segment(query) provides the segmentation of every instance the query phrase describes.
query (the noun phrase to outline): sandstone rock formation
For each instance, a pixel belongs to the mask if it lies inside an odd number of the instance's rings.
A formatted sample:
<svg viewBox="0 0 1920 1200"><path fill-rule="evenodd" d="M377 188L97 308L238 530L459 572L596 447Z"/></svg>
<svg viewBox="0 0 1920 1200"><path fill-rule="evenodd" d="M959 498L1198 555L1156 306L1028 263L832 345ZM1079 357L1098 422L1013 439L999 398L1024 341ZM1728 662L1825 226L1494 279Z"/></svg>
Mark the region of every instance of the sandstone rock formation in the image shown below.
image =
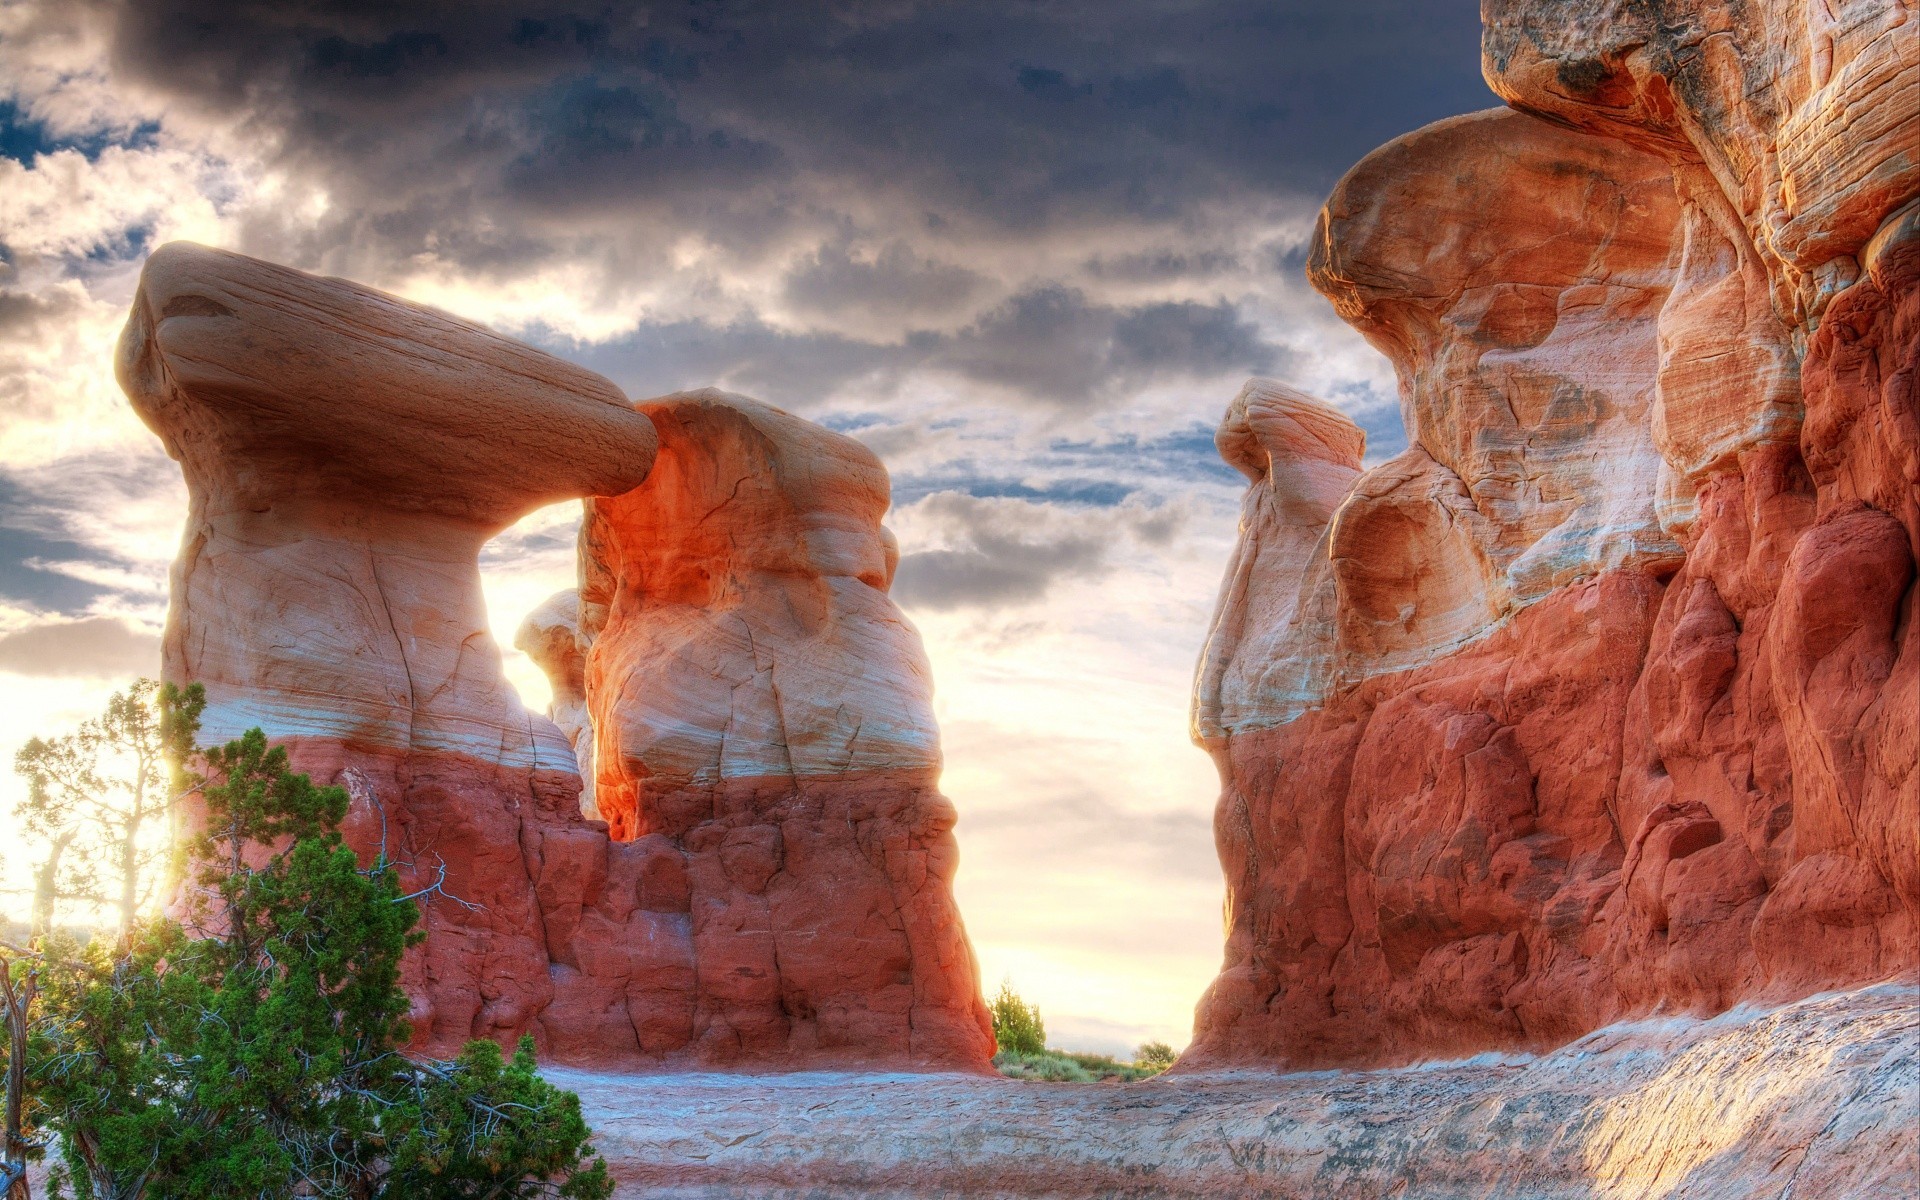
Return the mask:
<svg viewBox="0 0 1920 1200"><path fill-rule="evenodd" d="M669 870L702 997L690 1035L713 1054L885 1052L921 1062L980 1063L991 1053L990 1027L950 886L957 861L953 807L938 791L939 749L931 708L931 675L917 634L887 596L898 551L880 521L889 504L888 478L876 457L857 442L750 399L706 390L640 403L661 433L661 452L649 481L628 493L590 501L582 535L580 610L599 806L641 881ZM605 988L603 969L579 986Z"/></svg>
<svg viewBox="0 0 1920 1200"><path fill-rule="evenodd" d="M486 540L532 509L573 495L622 491L645 479L657 443L651 426L607 380L469 324L361 287L178 242L150 256L119 351L118 376L136 408L183 467L191 497L163 646L164 676L207 686L203 741L231 738L256 724L290 747L297 768L354 790L353 837L367 845L382 836L423 887L446 865L445 892L477 907L432 899L423 915L429 943L408 962L416 1036L435 1049L530 1028L552 997L536 899L519 844L528 821L579 821L574 755L552 723L526 713L503 678L481 600L477 555Z"/></svg>
<svg viewBox="0 0 1920 1200"><path fill-rule="evenodd" d="M164 643L165 677L207 685L206 740L229 738L256 724L290 747L296 768L350 789L349 841L365 849L384 843L416 885L441 884L424 902L427 939L406 964L417 1044L442 1053L473 1037L536 1033L551 1054L600 1065L675 1060L776 1065L835 1062L979 1068L991 1050L973 964L950 899L952 810L933 788L937 753L917 639L886 600L885 473L823 432L746 402L719 408L779 427L780 453L757 457L675 426L663 474L639 499L608 509L660 525L615 528L631 551L750 540L773 509L662 508L645 497L684 496L685 481L725 474L740 494L784 496L794 518L781 527L810 551L784 565L760 557L707 602L811 622L770 680L808 690L775 707L786 727L758 727L757 763L791 744L794 764L816 765L815 743L845 746L834 781L732 774L681 781L706 795L712 811L637 827L636 788L621 772L647 769L635 742L619 740L629 701L650 714L648 680L636 676L594 705L609 741L615 830L582 815L580 765L593 744L585 709L592 691L570 597L533 616L520 639L555 673L555 722L525 712L502 676L480 597L477 556L484 541L535 507L570 497L618 497L648 480L658 444L653 422L602 378L464 322L360 287L200 247L174 243L150 257L118 355L122 386L185 470L191 501ZM687 744L724 743L744 727L692 692L670 715ZM918 756L899 771L884 713L863 728L856 714L877 697L905 717ZM626 620L617 594L608 645L637 645L649 623ZM846 591L857 579L871 597L807 608L809 588ZM689 592L681 616L699 624Z"/></svg>
<svg viewBox="0 0 1920 1200"><path fill-rule="evenodd" d="M1901 3L1652 4L1597 17L1575 6L1487 0L1487 76L1518 109L1445 121L1383 147L1342 180L1323 214L1309 277L1397 367L1411 446L1338 499L1301 566L1303 531L1245 521L1236 561L1272 562L1255 600L1228 586L1196 681L1195 730L1224 777L1216 828L1230 889L1227 965L1201 1005L1188 1063L1374 1064L1487 1049L1550 1047L1626 1015L1661 1009L1698 1012L1880 978L1920 960L1920 636L1912 563L1920 541L1920 156L1920 21ZM1314 487L1324 468L1274 455L1271 471ZM1274 590L1294 589L1289 629L1270 624ZM1247 697L1216 681L1260 680Z"/></svg>
<svg viewBox="0 0 1920 1200"><path fill-rule="evenodd" d="M1331 562L1324 543L1329 521L1359 478L1365 435L1339 410L1277 381L1255 378L1234 399L1214 439L1222 457L1250 480L1241 515L1242 539L1228 565L1215 620L1197 673L1193 719L1196 737L1216 740L1228 729L1282 723L1319 700L1331 676L1334 641L1329 617Z"/></svg>
<svg viewBox="0 0 1920 1200"><path fill-rule="evenodd" d="M578 591L570 589L554 594L524 618L514 637L515 648L528 655L548 678L552 694L547 715L559 729L572 748L582 782L581 809L588 818L599 819L600 815L594 796L593 733L585 695L585 647L580 636Z"/></svg>

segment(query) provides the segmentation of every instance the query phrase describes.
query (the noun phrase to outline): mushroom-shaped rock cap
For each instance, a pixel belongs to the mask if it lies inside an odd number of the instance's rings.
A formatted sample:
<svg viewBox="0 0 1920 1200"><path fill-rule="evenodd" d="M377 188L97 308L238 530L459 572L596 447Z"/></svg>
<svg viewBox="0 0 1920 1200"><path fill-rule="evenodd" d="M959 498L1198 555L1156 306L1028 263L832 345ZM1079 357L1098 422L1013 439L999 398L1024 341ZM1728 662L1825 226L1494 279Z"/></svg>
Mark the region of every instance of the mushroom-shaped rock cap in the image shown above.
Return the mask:
<svg viewBox="0 0 1920 1200"><path fill-rule="evenodd" d="M583 631L593 642L586 680L596 722L600 806L619 832L665 788L743 778L822 778L885 770L934 771L939 767L938 735L931 708L931 674L917 633L887 595L898 550L880 521L888 507L888 477L878 458L859 442L749 398L706 388L640 402L658 425L663 445L655 471L644 487L592 502L582 535Z"/></svg>
<svg viewBox="0 0 1920 1200"><path fill-rule="evenodd" d="M1390 355L1403 372L1424 368L1441 313L1492 349L1532 347L1553 331L1564 292L1579 285L1664 287L1677 212L1669 170L1664 162L1623 144L1564 129L1524 114L1498 109L1446 119L1404 135L1370 153L1340 180L1321 213L1308 265L1309 280L1346 319Z"/></svg>
<svg viewBox="0 0 1920 1200"><path fill-rule="evenodd" d="M849 577L884 592L890 585L896 550L881 523L890 503L888 476L878 457L858 441L746 396L707 388L640 401L637 408L655 421L666 446L648 486L600 507L620 536L620 556L645 568L634 570L650 602L716 603L717 592L752 572L820 578Z"/></svg>
<svg viewBox="0 0 1920 1200"><path fill-rule="evenodd" d="M149 257L117 355L117 375L144 420L164 438L172 455L228 484L212 490L238 503L295 495L443 516L499 528L540 505L587 495L618 494L644 481L657 450L653 425L605 378L459 318L348 281L316 276L229 252L176 241Z"/></svg>
<svg viewBox="0 0 1920 1200"><path fill-rule="evenodd" d="M1229 405L1215 436L1216 447L1224 460L1255 482L1267 478L1284 463L1299 460L1325 461L1357 470L1365 453L1366 435L1345 413L1328 403L1280 381L1259 377L1249 379Z"/></svg>

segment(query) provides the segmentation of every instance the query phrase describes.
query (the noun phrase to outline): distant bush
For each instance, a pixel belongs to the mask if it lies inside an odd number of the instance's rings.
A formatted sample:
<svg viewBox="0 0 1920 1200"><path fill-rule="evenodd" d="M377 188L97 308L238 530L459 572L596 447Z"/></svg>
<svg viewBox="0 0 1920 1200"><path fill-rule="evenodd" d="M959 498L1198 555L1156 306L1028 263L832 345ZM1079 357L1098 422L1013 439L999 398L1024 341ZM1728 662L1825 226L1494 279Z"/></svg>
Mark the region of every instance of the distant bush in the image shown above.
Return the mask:
<svg viewBox="0 0 1920 1200"><path fill-rule="evenodd" d="M1048 1082L1084 1083L1139 1080L1157 1075L1172 1065L1178 1055L1167 1043L1155 1041L1143 1044L1131 1064L1106 1055L1077 1053L1047 1049L1045 1028L1038 1007L1023 1000L1006 980L989 1006L998 1049L992 1061L999 1073L1010 1078Z"/></svg>
<svg viewBox="0 0 1920 1200"><path fill-rule="evenodd" d="M1156 1040L1143 1043L1135 1052L1134 1065L1142 1067L1151 1068L1157 1071L1164 1071L1172 1066L1178 1058L1178 1053L1168 1043Z"/></svg>
<svg viewBox="0 0 1920 1200"><path fill-rule="evenodd" d="M1097 1076L1065 1056L1051 1053L1027 1054L1015 1051L1003 1050L996 1054L993 1061L999 1073L1010 1078L1046 1082L1088 1083L1097 1081Z"/></svg>
<svg viewBox="0 0 1920 1200"><path fill-rule="evenodd" d="M1036 1054L1002 1050L992 1060L999 1073L1010 1078L1033 1081L1075 1083L1128 1082L1155 1076L1162 1068L1123 1062L1110 1056L1046 1050Z"/></svg>
<svg viewBox="0 0 1920 1200"><path fill-rule="evenodd" d="M1012 988L1010 980L1005 980L991 1005L993 1032L999 1049L1025 1055L1042 1055L1046 1054L1044 1025L1038 1008L1024 1001Z"/></svg>

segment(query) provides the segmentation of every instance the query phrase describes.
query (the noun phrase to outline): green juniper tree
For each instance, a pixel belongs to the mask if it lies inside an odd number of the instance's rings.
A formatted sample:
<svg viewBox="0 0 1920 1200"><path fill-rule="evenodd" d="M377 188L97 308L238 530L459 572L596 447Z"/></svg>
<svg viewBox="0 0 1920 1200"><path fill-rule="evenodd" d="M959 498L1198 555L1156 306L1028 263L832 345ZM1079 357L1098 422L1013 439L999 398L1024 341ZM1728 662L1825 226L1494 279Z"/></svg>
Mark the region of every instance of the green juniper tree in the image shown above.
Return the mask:
<svg viewBox="0 0 1920 1200"><path fill-rule="evenodd" d="M200 754L201 775L187 779L179 764L169 793L199 795L199 832L190 839L186 924L160 919L134 923L120 939L48 953L42 981L44 1013L30 1047L37 1098L61 1144L63 1180L81 1200L264 1200L306 1196L359 1200L604 1199L612 1188L574 1097L539 1078L528 1040L509 1061L493 1043L473 1043L454 1062L416 1062L405 1057L407 999L399 986L401 957L416 940L417 907L382 850L365 866L337 832L349 800L341 788L316 786L257 730ZM199 706L198 693L162 692L163 727L176 744L191 745Z"/></svg>
<svg viewBox="0 0 1920 1200"><path fill-rule="evenodd" d="M1024 1001L1013 989L1010 980L1003 980L1002 987L990 1005L994 1036L1000 1050L1032 1055L1045 1053L1046 1032L1038 1007Z"/></svg>

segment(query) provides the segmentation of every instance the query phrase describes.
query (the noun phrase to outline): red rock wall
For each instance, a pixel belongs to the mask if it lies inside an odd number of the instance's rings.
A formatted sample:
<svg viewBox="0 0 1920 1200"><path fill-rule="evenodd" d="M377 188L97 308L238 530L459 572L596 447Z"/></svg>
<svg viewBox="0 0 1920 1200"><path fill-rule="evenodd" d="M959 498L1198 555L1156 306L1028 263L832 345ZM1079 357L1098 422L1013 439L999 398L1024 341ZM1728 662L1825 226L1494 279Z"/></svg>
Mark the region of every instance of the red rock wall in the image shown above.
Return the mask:
<svg viewBox="0 0 1920 1200"><path fill-rule="evenodd" d="M1190 1064L1366 1065L1561 1043L1618 1018L1655 1010L1715 1013L1746 998L1785 998L1888 976L1920 963L1920 628L1914 583L1920 540L1920 162L1920 22L1907 5L1653 3L1595 22L1572 6L1486 0L1488 78L1514 105L1587 130L1594 152L1553 151L1643 174L1649 156L1670 172L1677 205L1650 355L1622 355L1592 337L1562 337L1569 298L1610 278L1579 262L1555 280L1477 247L1506 233L1523 241L1558 207L1563 247L1617 246L1580 200L1555 193L1506 132L1465 145L1457 124L1421 132L1363 163L1329 202L1313 280L1398 366L1413 448L1435 500L1396 504L1392 523L1369 516L1420 476L1396 461L1361 477L1322 535L1326 563L1299 579L1322 625L1294 636L1335 667L1292 719L1243 721L1203 736L1224 778L1216 825L1229 892L1227 963L1199 1007ZM1659 456L1658 483L1601 477L1601 488L1637 487L1676 551L1586 564L1543 594L1496 601L1462 645L1426 635L1466 563L1486 576L1519 527L1474 475L1471 433L1528 412L1541 392L1481 352L1513 343L1483 295L1514 271L1515 292L1551 286L1544 336L1526 340L1568 384L1618 391L1623 360L1653 393L1639 418ZM1525 222L1514 232L1490 208L1461 230L1443 200L1476 172L1506 173ZM1523 473L1518 509L1538 506L1583 452L1577 439ZM1453 139L1444 177L1417 161L1419 144ZM1395 195L1417 210L1391 239ZM1385 161L1402 176L1362 187Z"/></svg>

